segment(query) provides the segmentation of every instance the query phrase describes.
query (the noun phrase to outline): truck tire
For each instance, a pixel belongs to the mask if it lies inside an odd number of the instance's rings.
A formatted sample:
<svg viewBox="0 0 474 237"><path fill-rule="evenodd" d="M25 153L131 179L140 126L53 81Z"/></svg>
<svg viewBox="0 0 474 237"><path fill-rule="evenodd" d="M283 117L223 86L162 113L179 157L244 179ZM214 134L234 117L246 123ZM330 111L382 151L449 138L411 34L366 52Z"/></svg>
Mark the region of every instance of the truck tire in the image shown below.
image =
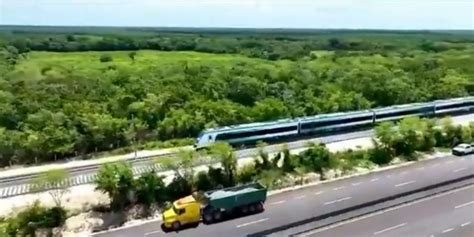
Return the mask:
<svg viewBox="0 0 474 237"><path fill-rule="evenodd" d="M221 220L222 216L222 212L220 211L215 211L213 214L214 221L218 221Z"/></svg>
<svg viewBox="0 0 474 237"><path fill-rule="evenodd" d="M206 224L211 224L213 221L213 217L212 213L208 212L205 212L203 216L203 222Z"/></svg>
<svg viewBox="0 0 474 237"><path fill-rule="evenodd" d="M254 213L256 211L256 207L255 204L250 204L249 207L249 211L250 213Z"/></svg>
<svg viewBox="0 0 474 237"><path fill-rule="evenodd" d="M261 202L256 204L256 208L257 212L263 212L264 211L264 207L262 203Z"/></svg>
<svg viewBox="0 0 474 237"><path fill-rule="evenodd" d="M170 231L170 229L165 226L163 222L161 225L161 227L162 231L166 233Z"/></svg>
<svg viewBox="0 0 474 237"><path fill-rule="evenodd" d="M250 211L249 210L248 206L244 206L241 208L241 212L244 214L246 214Z"/></svg>
<svg viewBox="0 0 474 237"><path fill-rule="evenodd" d="M181 226L181 225L179 221L176 221L172 223L172 228L175 232L176 231L180 230Z"/></svg>

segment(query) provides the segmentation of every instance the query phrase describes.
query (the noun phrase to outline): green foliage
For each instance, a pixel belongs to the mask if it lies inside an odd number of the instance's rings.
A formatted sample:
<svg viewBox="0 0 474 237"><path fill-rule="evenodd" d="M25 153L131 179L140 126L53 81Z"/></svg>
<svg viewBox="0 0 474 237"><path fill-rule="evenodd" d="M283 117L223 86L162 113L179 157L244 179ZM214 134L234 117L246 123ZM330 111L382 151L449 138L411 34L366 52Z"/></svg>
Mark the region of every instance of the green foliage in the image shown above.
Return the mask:
<svg viewBox="0 0 474 237"><path fill-rule="evenodd" d="M166 187L161 177L159 177L153 169L151 171L141 174L139 178L135 180L135 194L137 198L137 202L149 206L155 202L162 203L166 200Z"/></svg>
<svg viewBox="0 0 474 237"><path fill-rule="evenodd" d="M64 169L53 169L55 170L50 170L40 174L40 175L33 180L32 185L33 190L38 192L48 190L48 192L51 196L57 207L60 207L63 195L68 192L69 182L70 175L68 171Z"/></svg>
<svg viewBox="0 0 474 237"><path fill-rule="evenodd" d="M221 184L227 187L233 186L236 184L236 180L235 176L237 172L237 160L234 151L231 146L226 143L215 143L210 149L211 156L221 164L223 168L223 174L225 178Z"/></svg>
<svg viewBox="0 0 474 237"><path fill-rule="evenodd" d="M111 208L114 210L122 210L125 206L129 204L131 200L131 194L134 190L135 184L132 171L129 165L125 163L118 163L116 164L106 164L102 166L99 170L95 183L96 183L96 189L108 194L111 201Z"/></svg>
<svg viewBox="0 0 474 237"><path fill-rule="evenodd" d="M254 181L257 175L257 172L254 164L249 164L242 166L238 171L238 173L237 178L239 183L248 183Z"/></svg>
<svg viewBox="0 0 474 237"><path fill-rule="evenodd" d="M0 26L0 41L5 42L0 48L0 165L29 164L63 159L69 157L119 149L126 151L135 144L140 148L180 145L183 139L188 145L203 128L369 108L373 107L469 95L474 93L473 42L472 34L461 32L406 32L352 31L281 30L238 31L190 30L178 33L165 29L142 29L138 31L118 28L75 28L73 33L70 29ZM432 142L427 140L427 150Z"/></svg>
<svg viewBox="0 0 474 237"><path fill-rule="evenodd" d="M301 153L299 157L299 161L300 165L306 167L310 170L316 172L320 174L322 179L324 179L325 170L336 167L337 165L337 161L334 157L323 144L313 144L310 148Z"/></svg>
<svg viewBox="0 0 474 237"><path fill-rule="evenodd" d="M48 209L40 205L38 201L31 206L24 210L20 212L14 217L6 220L6 232L8 236L35 236L35 231L40 228L52 228L61 226L65 223L66 217L66 212L63 208L59 207L55 207Z"/></svg>
<svg viewBox="0 0 474 237"><path fill-rule="evenodd" d="M113 60L112 56L107 54L108 55L101 55L99 60L101 60L99 61L103 63L105 62L109 62L113 61Z"/></svg>

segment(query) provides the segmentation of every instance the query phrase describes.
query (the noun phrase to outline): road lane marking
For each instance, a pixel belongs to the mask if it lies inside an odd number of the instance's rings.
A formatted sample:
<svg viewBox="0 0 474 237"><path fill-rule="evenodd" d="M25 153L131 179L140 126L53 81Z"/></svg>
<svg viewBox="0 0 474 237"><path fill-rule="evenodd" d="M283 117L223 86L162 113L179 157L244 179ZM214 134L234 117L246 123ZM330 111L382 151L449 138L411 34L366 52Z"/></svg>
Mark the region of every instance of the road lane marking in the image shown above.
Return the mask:
<svg viewBox="0 0 474 237"><path fill-rule="evenodd" d="M466 206L474 204L474 201L471 201L469 202L455 206L455 209L461 208Z"/></svg>
<svg viewBox="0 0 474 237"><path fill-rule="evenodd" d="M332 189L335 191L346 188L345 186L342 186L338 187Z"/></svg>
<svg viewBox="0 0 474 237"><path fill-rule="evenodd" d="M295 197L296 200L302 199L306 197L306 195L303 195Z"/></svg>
<svg viewBox="0 0 474 237"><path fill-rule="evenodd" d="M446 229L442 231L442 233L446 233L451 231L455 229L453 228L448 228L450 229Z"/></svg>
<svg viewBox="0 0 474 237"><path fill-rule="evenodd" d="M462 224L461 223L461 227L464 227L470 224L471 224L471 222L467 222Z"/></svg>
<svg viewBox="0 0 474 237"><path fill-rule="evenodd" d="M413 180L412 181L404 182L405 183L396 184L395 187L399 187L414 183L417 181Z"/></svg>
<svg viewBox="0 0 474 237"><path fill-rule="evenodd" d="M352 183L352 186L357 186L361 184L361 182L357 182L359 183Z"/></svg>
<svg viewBox="0 0 474 237"><path fill-rule="evenodd" d="M455 173L468 169L466 168L460 168L452 171L454 172Z"/></svg>
<svg viewBox="0 0 474 237"><path fill-rule="evenodd" d="M370 180L371 182L378 181L380 179L378 178L374 178Z"/></svg>
<svg viewBox="0 0 474 237"><path fill-rule="evenodd" d="M151 231L153 232L148 232L143 235L145 236L153 234L160 234L164 232L161 231Z"/></svg>
<svg viewBox="0 0 474 237"><path fill-rule="evenodd" d="M353 197L346 197L344 198L343 198L327 202L324 203L324 205L334 204L335 203L351 199Z"/></svg>
<svg viewBox="0 0 474 237"><path fill-rule="evenodd" d="M267 218L262 218L264 219L260 219L256 221L246 223L242 224L236 226L236 228L239 228L250 225L255 224L266 221L269 219Z"/></svg>
<svg viewBox="0 0 474 237"><path fill-rule="evenodd" d="M319 191L313 194L316 195L316 196L321 194L325 192L323 191Z"/></svg>
<svg viewBox="0 0 474 237"><path fill-rule="evenodd" d="M282 201L278 201L270 203L270 205L275 205L282 204L286 202L286 200L280 200Z"/></svg>
<svg viewBox="0 0 474 237"><path fill-rule="evenodd" d="M443 193L433 196L425 198L412 202L389 208L385 210L381 210L370 214L340 222L337 223L332 225L321 228L302 234L302 236L309 236L332 229L359 221L374 217L390 212L403 208L411 206L420 203L428 201L446 196L453 194L470 189L474 189L474 185L470 185L459 189L457 189Z"/></svg>
<svg viewBox="0 0 474 237"><path fill-rule="evenodd" d="M396 225L382 230L372 233L375 235L377 235L391 230L405 226L408 223L403 223L398 225Z"/></svg>

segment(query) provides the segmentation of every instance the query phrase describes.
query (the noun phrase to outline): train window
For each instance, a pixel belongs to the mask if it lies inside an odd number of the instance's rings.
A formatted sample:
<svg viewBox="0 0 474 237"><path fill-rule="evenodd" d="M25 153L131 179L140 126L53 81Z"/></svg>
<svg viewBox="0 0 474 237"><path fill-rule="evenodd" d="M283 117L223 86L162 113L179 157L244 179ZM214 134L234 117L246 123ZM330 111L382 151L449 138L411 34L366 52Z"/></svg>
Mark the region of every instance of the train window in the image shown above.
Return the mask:
<svg viewBox="0 0 474 237"><path fill-rule="evenodd" d="M474 106L474 101L470 101L468 102L458 103L446 105L437 106L436 109L438 110L449 109L461 107L466 106Z"/></svg>
<svg viewBox="0 0 474 237"><path fill-rule="evenodd" d="M246 131L227 133L222 133L217 135L216 140L228 140L246 137L249 137L263 135L269 134L286 132L293 131L297 130L297 126L286 126L288 127L283 127L267 129L263 129L250 131Z"/></svg>
<svg viewBox="0 0 474 237"><path fill-rule="evenodd" d="M343 124L348 123L358 122L366 120L371 120L373 119L373 115L364 115L366 116L354 117L342 119L333 120L323 121L317 121L306 123L302 123L301 128L302 129L309 129L313 128L320 127L335 125Z"/></svg>
<svg viewBox="0 0 474 237"><path fill-rule="evenodd" d="M377 119L381 119L385 118L394 117L402 116L406 115L420 113L418 112L425 110L423 109L431 108L429 107L423 107L425 108L420 108L408 110L400 111L396 112L388 113L377 115L376 116Z"/></svg>

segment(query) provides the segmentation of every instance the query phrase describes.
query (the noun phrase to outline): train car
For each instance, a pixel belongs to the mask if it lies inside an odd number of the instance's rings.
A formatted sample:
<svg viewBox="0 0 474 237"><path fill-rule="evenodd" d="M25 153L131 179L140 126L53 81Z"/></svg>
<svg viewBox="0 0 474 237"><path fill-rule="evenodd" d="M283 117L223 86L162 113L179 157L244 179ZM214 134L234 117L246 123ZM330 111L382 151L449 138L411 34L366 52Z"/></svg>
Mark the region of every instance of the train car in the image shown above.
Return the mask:
<svg viewBox="0 0 474 237"><path fill-rule="evenodd" d="M285 119L287 120L280 120L272 122L254 123L206 130L199 135L194 146L197 149L201 149L207 147L212 143L221 141L226 142L233 146L236 146L250 144L254 144L260 141L266 141L274 139L293 136L298 134L298 120Z"/></svg>
<svg viewBox="0 0 474 237"><path fill-rule="evenodd" d="M435 113L438 114L442 114L458 112L464 112L473 111L474 109L474 98L472 95L471 97L467 97L451 99L443 100L438 100L434 102L435 106Z"/></svg>
<svg viewBox="0 0 474 237"><path fill-rule="evenodd" d="M414 116L431 116L435 114L435 107L433 103L416 103L412 104L399 105L382 108L373 109L375 116L375 122L379 122L397 120L407 117Z"/></svg>
<svg viewBox="0 0 474 237"><path fill-rule="evenodd" d="M367 125L374 123L374 112L369 110L363 110L365 111L360 111L330 114L313 116L300 119L300 134L312 134L323 133L351 128L352 127Z"/></svg>

